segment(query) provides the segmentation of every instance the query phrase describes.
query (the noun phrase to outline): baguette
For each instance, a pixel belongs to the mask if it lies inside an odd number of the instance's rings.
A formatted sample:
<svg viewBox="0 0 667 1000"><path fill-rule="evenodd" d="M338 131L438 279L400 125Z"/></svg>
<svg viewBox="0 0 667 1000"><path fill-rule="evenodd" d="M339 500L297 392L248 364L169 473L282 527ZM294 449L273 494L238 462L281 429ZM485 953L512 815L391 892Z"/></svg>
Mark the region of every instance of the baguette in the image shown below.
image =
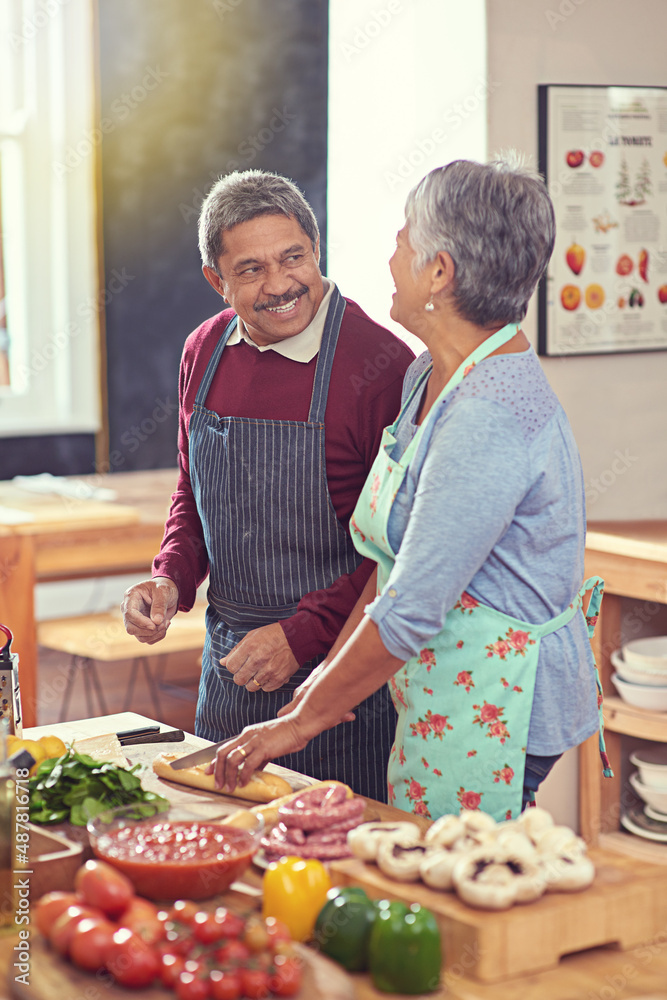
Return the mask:
<svg viewBox="0 0 667 1000"><path fill-rule="evenodd" d="M336 780L324 780L284 795L267 804L255 806L248 809L241 809L225 818L225 824L248 829L252 829L254 825L254 817L259 814L263 817L267 833L279 820L279 808L300 797L303 792L314 788L334 786L344 784ZM344 785L346 792L346 798L351 798L354 794L350 786Z"/></svg>
<svg viewBox="0 0 667 1000"><path fill-rule="evenodd" d="M262 803L267 803L278 797L291 792L291 787L285 779L268 771L258 770L254 772L248 784L236 788L234 792L224 791L215 787L214 775L205 773L208 763L177 770L171 767L171 763L186 754L172 753L160 753L153 761L153 770L159 777L192 787Z"/></svg>

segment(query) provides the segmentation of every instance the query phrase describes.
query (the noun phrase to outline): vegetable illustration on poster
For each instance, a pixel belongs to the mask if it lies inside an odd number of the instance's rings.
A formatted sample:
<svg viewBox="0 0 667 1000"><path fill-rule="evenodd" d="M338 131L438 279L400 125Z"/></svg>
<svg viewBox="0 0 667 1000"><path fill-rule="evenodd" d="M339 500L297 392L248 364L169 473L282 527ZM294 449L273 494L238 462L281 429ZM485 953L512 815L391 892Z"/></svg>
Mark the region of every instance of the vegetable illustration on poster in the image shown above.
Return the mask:
<svg viewBox="0 0 667 1000"><path fill-rule="evenodd" d="M539 304L539 353L558 356L667 349L667 87L539 86L539 169L545 174L556 213L556 244L545 279L541 282Z"/></svg>

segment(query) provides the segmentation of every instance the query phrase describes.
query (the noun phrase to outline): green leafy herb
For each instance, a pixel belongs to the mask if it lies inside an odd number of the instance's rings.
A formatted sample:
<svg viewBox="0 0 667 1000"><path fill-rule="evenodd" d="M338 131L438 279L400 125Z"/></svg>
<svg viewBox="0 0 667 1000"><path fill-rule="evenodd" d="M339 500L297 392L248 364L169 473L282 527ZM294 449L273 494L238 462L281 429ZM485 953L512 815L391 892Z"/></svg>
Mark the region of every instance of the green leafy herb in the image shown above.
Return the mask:
<svg viewBox="0 0 667 1000"><path fill-rule="evenodd" d="M29 781L30 801L30 821L45 825L68 821L76 826L85 826L88 820L107 809L131 803L146 803L150 813L169 809L169 801L153 792L144 790L136 773L142 766L137 764L129 770L108 762L102 763L85 754L80 754L70 751L61 757L43 761Z"/></svg>

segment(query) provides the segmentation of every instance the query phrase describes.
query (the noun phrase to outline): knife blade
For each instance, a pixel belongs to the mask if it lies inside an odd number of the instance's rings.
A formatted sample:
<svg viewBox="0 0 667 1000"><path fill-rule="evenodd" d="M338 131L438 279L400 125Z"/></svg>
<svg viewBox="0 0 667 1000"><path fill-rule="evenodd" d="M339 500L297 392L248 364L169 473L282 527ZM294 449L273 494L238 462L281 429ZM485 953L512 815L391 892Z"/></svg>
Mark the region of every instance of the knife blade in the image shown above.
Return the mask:
<svg viewBox="0 0 667 1000"><path fill-rule="evenodd" d="M170 762L170 766L176 770L192 767L202 763L207 763L213 760L217 751L227 740L214 744L196 751L174 761Z"/></svg>

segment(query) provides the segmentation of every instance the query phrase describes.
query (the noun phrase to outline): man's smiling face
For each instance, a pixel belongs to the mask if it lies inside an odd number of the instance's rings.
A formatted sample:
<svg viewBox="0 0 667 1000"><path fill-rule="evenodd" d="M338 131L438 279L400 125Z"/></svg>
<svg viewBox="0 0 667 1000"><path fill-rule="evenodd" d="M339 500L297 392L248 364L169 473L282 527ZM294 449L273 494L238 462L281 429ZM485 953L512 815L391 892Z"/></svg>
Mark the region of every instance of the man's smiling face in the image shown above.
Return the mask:
<svg viewBox="0 0 667 1000"><path fill-rule="evenodd" d="M218 260L218 275L210 268L204 267L205 278L222 295L242 320L251 339L260 347L300 334L313 320L324 294L321 272L318 265L319 241L315 253L309 238L294 218L281 215L260 215L223 233L224 252Z"/></svg>

